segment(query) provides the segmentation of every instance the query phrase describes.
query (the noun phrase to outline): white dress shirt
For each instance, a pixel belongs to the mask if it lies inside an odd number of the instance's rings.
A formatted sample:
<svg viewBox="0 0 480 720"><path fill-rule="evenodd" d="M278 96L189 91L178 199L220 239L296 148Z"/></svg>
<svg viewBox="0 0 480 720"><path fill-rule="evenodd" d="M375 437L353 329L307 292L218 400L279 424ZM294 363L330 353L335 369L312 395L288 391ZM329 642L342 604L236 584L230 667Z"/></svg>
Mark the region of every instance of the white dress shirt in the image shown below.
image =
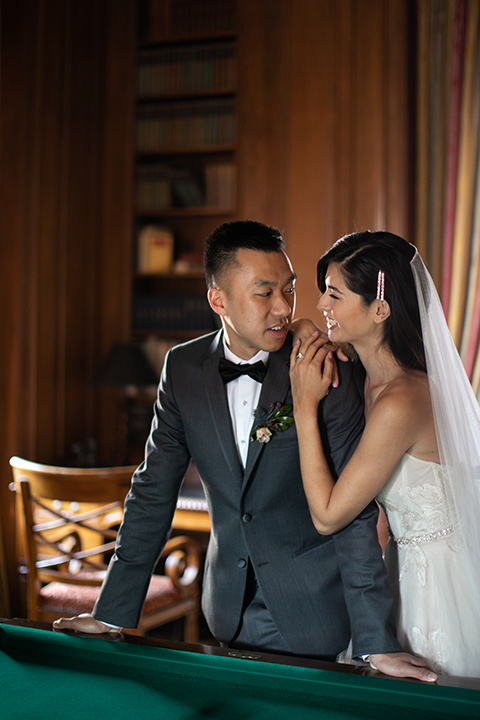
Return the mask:
<svg viewBox="0 0 480 720"><path fill-rule="evenodd" d="M243 375L226 384L228 403L236 446L242 465L246 466L251 431L254 420L254 412L258 405L262 384L254 380L247 375ZM269 353L261 350L247 362L234 354L228 347L223 339L225 359L238 364L253 364L259 361L267 364Z"/></svg>

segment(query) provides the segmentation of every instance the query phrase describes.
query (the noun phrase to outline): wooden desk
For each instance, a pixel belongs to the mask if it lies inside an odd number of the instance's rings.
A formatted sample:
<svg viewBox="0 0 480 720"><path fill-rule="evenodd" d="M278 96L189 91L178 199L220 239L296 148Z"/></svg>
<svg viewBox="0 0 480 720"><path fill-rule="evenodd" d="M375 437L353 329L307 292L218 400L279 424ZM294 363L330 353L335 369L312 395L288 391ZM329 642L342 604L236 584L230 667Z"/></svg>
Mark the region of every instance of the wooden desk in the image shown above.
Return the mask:
<svg viewBox="0 0 480 720"><path fill-rule="evenodd" d="M188 470L183 483L177 503L177 508L172 524L174 529L189 532L211 533L211 523L208 511L208 508L200 478L197 469L192 463Z"/></svg>

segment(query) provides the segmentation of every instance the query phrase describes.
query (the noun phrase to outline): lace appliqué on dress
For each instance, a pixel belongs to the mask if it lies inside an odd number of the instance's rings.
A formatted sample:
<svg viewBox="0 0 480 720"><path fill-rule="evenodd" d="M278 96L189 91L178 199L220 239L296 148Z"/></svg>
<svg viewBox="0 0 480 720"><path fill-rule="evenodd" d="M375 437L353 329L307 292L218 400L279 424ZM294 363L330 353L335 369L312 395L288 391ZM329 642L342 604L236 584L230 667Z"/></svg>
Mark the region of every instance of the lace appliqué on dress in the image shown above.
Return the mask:
<svg viewBox="0 0 480 720"><path fill-rule="evenodd" d="M424 658L428 658L429 664L436 673L441 673L445 657L448 657L447 652L447 648L445 635L442 630L438 629L431 632L427 635L423 634L421 630L417 627L412 627L409 634L409 638L412 652Z"/></svg>
<svg viewBox="0 0 480 720"><path fill-rule="evenodd" d="M399 579L401 580L408 571L415 572L421 585L425 587L427 580L428 561L422 546L424 541L434 540L438 537L448 537L448 543L453 550L454 540L449 534L452 532L442 485L424 483L417 485L400 487L393 503L386 497L381 498L387 514L395 513L402 529L402 538L394 537L404 551L403 560L400 566Z"/></svg>
<svg viewBox="0 0 480 720"><path fill-rule="evenodd" d="M429 483L419 485L402 487L399 491L399 500L397 504L402 506L400 510L401 514L401 520L404 530L403 534L406 538L413 537L428 533L433 533L450 525L449 519L446 509L445 496L442 487Z"/></svg>
<svg viewBox="0 0 480 720"><path fill-rule="evenodd" d="M427 561L424 551L417 545L408 548L405 555L405 559L400 568L399 577L400 581L402 580L405 574L409 571L415 572L421 585L425 587L427 579Z"/></svg>

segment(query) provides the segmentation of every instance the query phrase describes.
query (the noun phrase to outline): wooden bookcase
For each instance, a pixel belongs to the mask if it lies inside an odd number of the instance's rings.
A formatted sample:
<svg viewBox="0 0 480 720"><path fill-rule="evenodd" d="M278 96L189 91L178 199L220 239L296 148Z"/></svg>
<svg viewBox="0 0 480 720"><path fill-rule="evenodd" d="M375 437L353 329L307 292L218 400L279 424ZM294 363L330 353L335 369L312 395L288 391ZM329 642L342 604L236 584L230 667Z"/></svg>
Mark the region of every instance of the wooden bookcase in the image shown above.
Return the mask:
<svg viewBox="0 0 480 720"><path fill-rule="evenodd" d="M237 39L236 0L137 0L138 41L136 69L137 83L135 132L134 234L135 272L133 287L132 328L135 335L152 334L171 339L184 339L216 328L217 322L206 301L202 254L204 240L215 227L235 217L237 206L236 180L237 110ZM165 229L173 238L173 258L160 270L139 261L139 239L145 235L145 228Z"/></svg>

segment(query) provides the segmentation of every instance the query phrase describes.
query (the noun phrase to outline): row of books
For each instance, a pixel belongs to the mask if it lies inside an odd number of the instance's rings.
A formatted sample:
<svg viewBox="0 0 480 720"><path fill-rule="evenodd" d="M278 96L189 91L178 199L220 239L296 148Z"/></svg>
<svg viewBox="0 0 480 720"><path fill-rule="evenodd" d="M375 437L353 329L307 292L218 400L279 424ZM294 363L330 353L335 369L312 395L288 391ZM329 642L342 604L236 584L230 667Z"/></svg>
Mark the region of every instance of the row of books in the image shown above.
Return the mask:
<svg viewBox="0 0 480 720"><path fill-rule="evenodd" d="M209 45L175 46L144 50L140 54L137 69L137 92L140 97L159 96L211 91L232 91L236 86L236 75L237 69L235 45L231 42L220 42Z"/></svg>
<svg viewBox="0 0 480 720"><path fill-rule="evenodd" d="M218 317L211 309L205 296L185 295L158 295L154 296L138 295L133 298L132 316L133 332L200 332L216 330L218 326Z"/></svg>
<svg viewBox="0 0 480 720"><path fill-rule="evenodd" d="M236 203L236 165L233 163L211 163L205 166L205 174L206 194L205 201L207 206L226 208L233 208Z"/></svg>
<svg viewBox="0 0 480 720"><path fill-rule="evenodd" d="M188 148L218 146L232 146L235 142L236 133L235 106L234 100L227 99L184 102L173 102L160 105L139 108L137 115L136 132L136 143L138 152L158 152L164 150L170 150Z"/></svg>
<svg viewBox="0 0 480 720"><path fill-rule="evenodd" d="M231 34L235 31L236 23L236 0L138 0L138 32L140 41L158 41L178 38L224 34Z"/></svg>
<svg viewBox="0 0 480 720"><path fill-rule="evenodd" d="M168 169L161 166L149 166L137 169L136 186L136 207L138 211L143 212L164 210L173 206L172 193L172 180Z"/></svg>
<svg viewBox="0 0 480 720"><path fill-rule="evenodd" d="M138 168L136 185L137 195L136 201L137 209L141 212L163 211L170 208L181 207L211 206L221 208L231 208L235 205L236 182L236 169L234 164L230 162L210 163L198 170L193 170L162 165L144 166Z"/></svg>

